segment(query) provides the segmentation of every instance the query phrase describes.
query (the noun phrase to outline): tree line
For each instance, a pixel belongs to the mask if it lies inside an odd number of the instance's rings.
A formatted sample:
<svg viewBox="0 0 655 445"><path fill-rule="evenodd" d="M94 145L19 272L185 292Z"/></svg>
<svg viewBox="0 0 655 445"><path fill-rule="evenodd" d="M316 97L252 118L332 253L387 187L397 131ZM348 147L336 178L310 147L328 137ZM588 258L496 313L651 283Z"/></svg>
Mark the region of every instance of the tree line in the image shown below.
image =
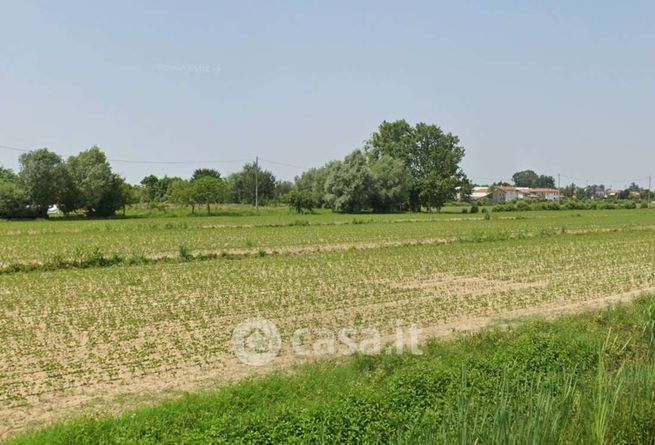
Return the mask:
<svg viewBox="0 0 655 445"><path fill-rule="evenodd" d="M80 210L88 215L101 217L113 215L118 210L131 202L131 188L123 178L113 172L104 153L95 146L65 160L47 149L41 149L22 154L19 159L20 171L16 173L4 168L0 168L0 217L47 217L49 208L55 204L64 214Z"/></svg>
<svg viewBox="0 0 655 445"><path fill-rule="evenodd" d="M140 183L142 201L152 206L172 204L191 207L193 214L198 206L205 206L209 214L212 204L230 203L256 205L256 202L264 205L273 202L282 202L284 198L292 189L292 182L277 180L272 172L264 170L254 162L245 164L241 171L230 174L224 179L216 169L202 168L195 170L191 178L187 179L166 176L159 178L153 175L146 176Z"/></svg>
<svg viewBox="0 0 655 445"><path fill-rule="evenodd" d="M197 169L190 178L148 175L137 185L131 185L113 171L103 151L96 146L65 159L45 148L25 153L20 156L18 174L0 167L0 217L47 217L49 209L55 206L64 214L83 213L92 217L108 217L131 204L142 203L155 207L173 204L190 207L193 214L199 206L205 208L209 214L212 205L223 203L249 204L279 202L287 203L299 212L325 207L341 213L414 211L439 209L459 193L467 196L472 186L460 166L465 152L457 136L443 131L436 125L420 123L413 126L403 119L391 122L384 121L365 143L342 160L332 161L321 167L309 169L296 177L294 182L278 181L271 171L263 170L257 163L246 163L240 171L224 177L217 170L206 168Z"/></svg>
<svg viewBox="0 0 655 445"><path fill-rule="evenodd" d="M54 206L65 215L83 213L90 217L109 217L129 205L143 203L153 207L170 204L190 206L194 213L197 206L206 206L208 212L212 204L227 203L255 204L254 182L257 176L259 201L264 204L275 200L280 201L280 197L289 193L292 187L290 182L278 181L270 171L263 170L253 163L246 164L241 171L222 178L218 171L206 168L196 169L190 179L175 177L148 175L137 185L128 184L122 177L113 172L104 152L96 146L65 159L45 148L28 152L20 156L18 173L0 166L0 218L46 218L50 209Z"/></svg>

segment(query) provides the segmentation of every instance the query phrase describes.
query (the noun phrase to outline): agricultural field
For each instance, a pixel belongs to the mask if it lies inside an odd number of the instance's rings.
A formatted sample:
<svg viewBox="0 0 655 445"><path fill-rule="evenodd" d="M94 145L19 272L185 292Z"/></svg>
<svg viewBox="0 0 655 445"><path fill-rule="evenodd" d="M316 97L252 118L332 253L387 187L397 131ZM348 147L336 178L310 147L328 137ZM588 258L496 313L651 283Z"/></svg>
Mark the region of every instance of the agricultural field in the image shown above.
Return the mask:
<svg viewBox="0 0 655 445"><path fill-rule="evenodd" d="M373 327L391 338L398 324L419 324L427 335L446 336L510 318L582 310L655 292L655 213L648 209L574 212L525 212L485 218L483 214L360 215L356 217L330 214L300 215L277 212L262 215L162 218L134 218L98 221L0 222L0 308L0 434L5 437L80 413L114 412L188 391L205 389L309 360L293 355L285 344L278 357L265 367L253 367L239 362L229 348L233 328L248 317L263 317L275 323L285 340L298 328L317 327L335 330L345 327ZM85 255L126 261L74 262ZM50 265L23 271L12 266L23 264Z"/></svg>

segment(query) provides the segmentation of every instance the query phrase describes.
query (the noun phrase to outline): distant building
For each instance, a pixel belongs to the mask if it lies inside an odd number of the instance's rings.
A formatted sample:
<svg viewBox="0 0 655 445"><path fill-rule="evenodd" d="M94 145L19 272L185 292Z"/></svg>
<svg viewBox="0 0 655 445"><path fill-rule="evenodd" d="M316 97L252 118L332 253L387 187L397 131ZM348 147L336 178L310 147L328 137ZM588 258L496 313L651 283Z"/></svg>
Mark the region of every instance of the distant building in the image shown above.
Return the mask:
<svg viewBox="0 0 655 445"><path fill-rule="evenodd" d="M556 200L560 198L560 193L558 189L544 188L533 188L509 186L497 186L494 191L491 200L493 203L502 202L509 202L517 200L531 199L550 200Z"/></svg>
<svg viewBox="0 0 655 445"><path fill-rule="evenodd" d="M488 187L482 187L476 186L475 188L474 186L471 195L471 200L474 201L479 201L485 198L489 198L492 193L491 189Z"/></svg>
<svg viewBox="0 0 655 445"><path fill-rule="evenodd" d="M524 193L520 191L517 187L511 186L496 186L491 198L492 203L505 202L510 202L519 199L519 196L523 196Z"/></svg>
<svg viewBox="0 0 655 445"><path fill-rule="evenodd" d="M550 200L556 200L560 198L560 191L556 189L546 188L535 188L531 190L531 194L539 199Z"/></svg>

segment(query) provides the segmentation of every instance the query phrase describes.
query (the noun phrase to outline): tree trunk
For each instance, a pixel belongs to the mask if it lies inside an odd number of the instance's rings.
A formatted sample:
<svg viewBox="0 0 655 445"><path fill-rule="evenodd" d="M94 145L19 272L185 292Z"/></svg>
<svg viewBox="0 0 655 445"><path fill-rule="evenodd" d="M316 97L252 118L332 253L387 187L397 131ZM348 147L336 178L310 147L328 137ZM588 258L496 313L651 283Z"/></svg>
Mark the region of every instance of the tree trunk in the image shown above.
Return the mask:
<svg viewBox="0 0 655 445"><path fill-rule="evenodd" d="M207 203L207 215L210 215L210 203Z"/></svg>

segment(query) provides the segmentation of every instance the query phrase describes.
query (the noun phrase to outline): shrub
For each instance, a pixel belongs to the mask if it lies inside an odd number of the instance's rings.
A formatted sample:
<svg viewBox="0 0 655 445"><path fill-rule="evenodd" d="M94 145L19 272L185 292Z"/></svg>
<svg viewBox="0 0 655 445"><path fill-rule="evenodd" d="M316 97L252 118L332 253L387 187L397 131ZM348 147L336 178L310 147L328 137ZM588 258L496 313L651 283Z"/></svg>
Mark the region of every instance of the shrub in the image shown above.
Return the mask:
<svg viewBox="0 0 655 445"><path fill-rule="evenodd" d="M530 204L528 202L524 201L518 201L516 205L516 209L520 211L526 211L531 210Z"/></svg>
<svg viewBox="0 0 655 445"><path fill-rule="evenodd" d="M179 255L181 259L186 261L191 259L192 255L187 245L180 245L178 249Z"/></svg>
<svg viewBox="0 0 655 445"><path fill-rule="evenodd" d="M302 213L306 211L311 213L313 208L316 206L313 196L310 192L306 191L301 191L293 190L287 194L285 199L289 206L293 208L298 213Z"/></svg>

